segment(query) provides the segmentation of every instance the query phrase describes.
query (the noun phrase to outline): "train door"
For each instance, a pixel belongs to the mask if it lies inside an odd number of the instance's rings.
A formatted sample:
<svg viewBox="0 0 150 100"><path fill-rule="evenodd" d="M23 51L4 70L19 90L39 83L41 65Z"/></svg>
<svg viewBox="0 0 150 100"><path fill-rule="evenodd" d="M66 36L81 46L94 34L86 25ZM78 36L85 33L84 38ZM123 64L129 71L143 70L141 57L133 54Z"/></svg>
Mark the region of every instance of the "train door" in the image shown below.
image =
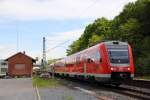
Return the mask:
<svg viewBox="0 0 150 100"><path fill-rule="evenodd" d="M76 65L75 63L76 67L75 65L76 69L75 67L75 72L80 72L80 63L81 65L80 57L82 56L78 55L76 57Z"/></svg>
<svg viewBox="0 0 150 100"><path fill-rule="evenodd" d="M83 71L84 77L86 77L87 71L87 63L86 65L87 61L87 55L84 55L83 64Z"/></svg>
<svg viewBox="0 0 150 100"><path fill-rule="evenodd" d="M90 55L88 58L87 63L87 73L94 74L96 73L99 67L99 62L100 56L98 50L94 50Z"/></svg>
<svg viewBox="0 0 150 100"><path fill-rule="evenodd" d="M91 73L92 73L94 66L94 60L92 56L93 55L89 55L86 62L86 70L88 74Z"/></svg>
<svg viewBox="0 0 150 100"><path fill-rule="evenodd" d="M99 73L100 70L102 66L102 58L99 50L97 50L95 54L95 58L96 62L95 60L96 67L95 72L98 73Z"/></svg>

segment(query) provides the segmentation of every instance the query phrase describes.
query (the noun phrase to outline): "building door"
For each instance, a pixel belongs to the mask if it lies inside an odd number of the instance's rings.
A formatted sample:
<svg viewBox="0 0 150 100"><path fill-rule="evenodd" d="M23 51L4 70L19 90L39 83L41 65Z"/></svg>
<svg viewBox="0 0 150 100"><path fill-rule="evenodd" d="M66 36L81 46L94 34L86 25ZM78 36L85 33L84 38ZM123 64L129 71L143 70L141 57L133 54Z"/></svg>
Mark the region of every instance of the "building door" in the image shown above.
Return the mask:
<svg viewBox="0 0 150 100"><path fill-rule="evenodd" d="M15 67L16 73L21 74L25 74L25 64L15 64Z"/></svg>

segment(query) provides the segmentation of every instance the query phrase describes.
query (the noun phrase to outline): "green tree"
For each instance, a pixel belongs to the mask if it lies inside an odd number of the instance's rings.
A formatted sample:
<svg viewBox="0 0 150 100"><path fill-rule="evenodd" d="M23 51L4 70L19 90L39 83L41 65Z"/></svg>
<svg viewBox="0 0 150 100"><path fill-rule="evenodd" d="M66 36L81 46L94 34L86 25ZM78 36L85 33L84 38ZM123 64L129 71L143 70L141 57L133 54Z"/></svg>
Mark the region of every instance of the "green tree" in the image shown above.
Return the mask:
<svg viewBox="0 0 150 100"><path fill-rule="evenodd" d="M92 45L93 45L98 42L104 40L113 40L128 41L131 46L133 50L135 64L136 66L136 73L140 73L144 75L144 74L148 74L150 75L150 32L150 0L138 0L134 3L130 3L126 5L125 6L122 12L112 20L109 20L105 18L99 18L92 23L90 24L86 27L84 32L78 40L73 42L74 43L70 45L67 51L67 54L70 55L77 52L87 48Z"/></svg>
<svg viewBox="0 0 150 100"><path fill-rule="evenodd" d="M96 44L104 39L104 36L101 35L101 36L95 34L93 35L92 36L89 40L89 46L95 45Z"/></svg>

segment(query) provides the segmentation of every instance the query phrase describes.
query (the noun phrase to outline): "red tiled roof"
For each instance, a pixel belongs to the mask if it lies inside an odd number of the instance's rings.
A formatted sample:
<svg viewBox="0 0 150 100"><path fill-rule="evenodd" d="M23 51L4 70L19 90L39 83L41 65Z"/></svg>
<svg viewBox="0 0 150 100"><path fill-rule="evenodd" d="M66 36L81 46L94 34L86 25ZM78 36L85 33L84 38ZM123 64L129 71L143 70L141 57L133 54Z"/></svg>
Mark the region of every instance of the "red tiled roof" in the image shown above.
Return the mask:
<svg viewBox="0 0 150 100"><path fill-rule="evenodd" d="M19 52L15 54L4 60L7 61L9 60L7 59L10 59L15 56L19 54L25 55L27 57L31 59L32 59L33 62L36 62L36 60L29 56L21 52Z"/></svg>

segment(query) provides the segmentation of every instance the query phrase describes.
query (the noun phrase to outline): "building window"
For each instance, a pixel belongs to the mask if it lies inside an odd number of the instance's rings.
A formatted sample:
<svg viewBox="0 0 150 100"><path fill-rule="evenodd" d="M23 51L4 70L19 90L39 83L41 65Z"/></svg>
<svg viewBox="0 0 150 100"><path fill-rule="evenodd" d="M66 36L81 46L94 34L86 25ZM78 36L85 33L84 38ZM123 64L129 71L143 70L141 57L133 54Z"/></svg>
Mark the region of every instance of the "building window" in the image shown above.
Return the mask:
<svg viewBox="0 0 150 100"><path fill-rule="evenodd" d="M1 68L1 74L3 74L7 72L7 68Z"/></svg>
<svg viewBox="0 0 150 100"><path fill-rule="evenodd" d="M8 64L4 62L1 62L1 63L2 66L6 66Z"/></svg>

